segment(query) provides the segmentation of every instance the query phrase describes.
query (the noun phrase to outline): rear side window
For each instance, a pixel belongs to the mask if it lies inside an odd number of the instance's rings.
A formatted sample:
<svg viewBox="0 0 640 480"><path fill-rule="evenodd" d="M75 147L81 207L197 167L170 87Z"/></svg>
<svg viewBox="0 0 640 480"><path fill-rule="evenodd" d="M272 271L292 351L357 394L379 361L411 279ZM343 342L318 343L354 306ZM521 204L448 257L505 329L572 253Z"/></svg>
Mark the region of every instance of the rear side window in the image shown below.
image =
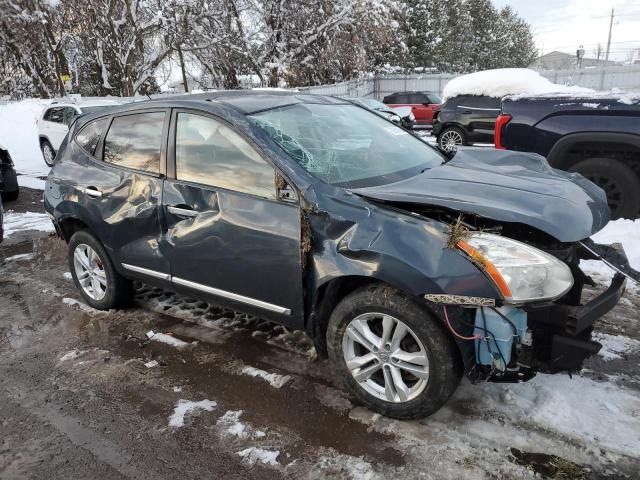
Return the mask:
<svg viewBox="0 0 640 480"><path fill-rule="evenodd" d="M209 185L268 198L275 198L275 171L256 151L248 142L226 125L212 118L200 115L187 113L179 113L177 118L175 156L177 179Z"/></svg>
<svg viewBox="0 0 640 480"><path fill-rule="evenodd" d="M49 109L44 116L44 120L57 123L63 123L64 117L64 108L59 107L55 107Z"/></svg>
<svg viewBox="0 0 640 480"><path fill-rule="evenodd" d="M108 124L108 118L103 118L101 119L95 120L85 125L76 136L76 142L87 152L92 155L94 155L97 146L102 136L102 135Z"/></svg>
<svg viewBox="0 0 640 480"><path fill-rule="evenodd" d="M152 112L115 117L107 134L104 146L104 161L125 167L157 174L160 172L161 141L165 116L165 112Z"/></svg>
<svg viewBox="0 0 640 480"><path fill-rule="evenodd" d="M498 110L501 106L501 99L493 97L485 96L464 96L464 101L459 103L460 106L472 108L485 109L493 109Z"/></svg>

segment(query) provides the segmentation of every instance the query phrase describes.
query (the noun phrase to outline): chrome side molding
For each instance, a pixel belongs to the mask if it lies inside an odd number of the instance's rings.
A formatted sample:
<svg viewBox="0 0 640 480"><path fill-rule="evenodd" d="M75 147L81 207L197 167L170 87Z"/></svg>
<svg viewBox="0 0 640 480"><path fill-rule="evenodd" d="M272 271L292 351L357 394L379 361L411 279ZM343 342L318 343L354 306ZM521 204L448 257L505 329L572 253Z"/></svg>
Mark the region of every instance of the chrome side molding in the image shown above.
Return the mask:
<svg viewBox="0 0 640 480"><path fill-rule="evenodd" d="M171 275L156 271L136 266L128 264L122 263L122 267L128 270L138 273L150 276L164 280L171 281Z"/></svg>
<svg viewBox="0 0 640 480"><path fill-rule="evenodd" d="M127 270L160 279L165 280L169 282L213 295L242 303L284 315L291 315L291 309L276 305L253 298L230 292L201 284L160 272L128 264L122 263L121 266Z"/></svg>

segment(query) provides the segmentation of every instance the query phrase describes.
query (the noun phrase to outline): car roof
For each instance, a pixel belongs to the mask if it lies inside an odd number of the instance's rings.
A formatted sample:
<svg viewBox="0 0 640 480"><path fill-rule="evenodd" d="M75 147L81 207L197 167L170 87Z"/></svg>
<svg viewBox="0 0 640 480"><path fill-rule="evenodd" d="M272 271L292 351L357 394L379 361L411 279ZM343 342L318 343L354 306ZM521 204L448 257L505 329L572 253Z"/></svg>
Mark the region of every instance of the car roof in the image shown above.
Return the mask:
<svg viewBox="0 0 640 480"><path fill-rule="evenodd" d="M77 102L67 101L54 101L49 104L45 105L45 109L53 108L66 107L79 107L108 106L116 106L123 105L123 103L119 101L115 100L99 99L94 100L81 100Z"/></svg>
<svg viewBox="0 0 640 480"><path fill-rule="evenodd" d="M281 107L299 104L313 104L330 105L351 104L348 100L329 96L272 90L229 90L191 94L187 94L157 98L143 102L137 102L133 105L160 103L168 103L175 104L184 101L190 104L194 102L208 102L224 104L244 114L250 114Z"/></svg>
<svg viewBox="0 0 640 480"><path fill-rule="evenodd" d="M415 90L413 91L406 91L394 92L388 95L389 96L395 95L410 94L420 93L427 94L432 94L435 92L429 91L425 91L421 90L419 91Z"/></svg>

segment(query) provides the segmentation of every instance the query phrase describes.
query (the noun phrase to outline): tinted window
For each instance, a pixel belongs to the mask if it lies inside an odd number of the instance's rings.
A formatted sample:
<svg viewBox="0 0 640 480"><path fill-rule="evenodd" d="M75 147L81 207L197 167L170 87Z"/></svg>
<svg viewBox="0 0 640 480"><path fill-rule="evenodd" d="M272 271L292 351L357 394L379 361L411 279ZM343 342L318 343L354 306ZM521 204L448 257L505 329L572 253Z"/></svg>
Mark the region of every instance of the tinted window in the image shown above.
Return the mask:
<svg viewBox="0 0 640 480"><path fill-rule="evenodd" d="M501 99L499 98L484 96L465 96L462 100L458 105L466 107L488 109L500 109Z"/></svg>
<svg viewBox="0 0 640 480"><path fill-rule="evenodd" d="M175 155L176 159L176 177L180 180L195 182L265 197L275 197L275 173L272 167L238 134L222 123L209 117L186 113L179 113L177 118Z"/></svg>
<svg viewBox="0 0 640 480"><path fill-rule="evenodd" d="M130 168L156 173L160 172L160 162L161 142L165 113L161 112L137 114L115 117L107 134L104 147L104 161Z"/></svg>
<svg viewBox="0 0 640 480"><path fill-rule="evenodd" d="M45 114L44 119L48 121L59 123L63 122L64 115L63 114L64 108L60 107L56 107L48 110Z"/></svg>
<svg viewBox="0 0 640 480"><path fill-rule="evenodd" d="M104 118L102 119L94 120L83 127L76 137L76 142L85 150L92 155L93 155L103 133L108 124L108 118Z"/></svg>
<svg viewBox="0 0 640 480"><path fill-rule="evenodd" d="M439 95L432 93L430 93L427 95L430 103L434 104L438 104L442 103L442 99Z"/></svg>
<svg viewBox="0 0 640 480"><path fill-rule="evenodd" d="M426 95L419 93L415 93L417 94L411 94L410 97L410 102L408 103L415 104L422 104L429 103L429 99Z"/></svg>
<svg viewBox="0 0 640 480"><path fill-rule="evenodd" d="M411 103L410 100L410 96L408 95L399 94L401 95L396 95L396 96L393 103L396 104L407 104Z"/></svg>

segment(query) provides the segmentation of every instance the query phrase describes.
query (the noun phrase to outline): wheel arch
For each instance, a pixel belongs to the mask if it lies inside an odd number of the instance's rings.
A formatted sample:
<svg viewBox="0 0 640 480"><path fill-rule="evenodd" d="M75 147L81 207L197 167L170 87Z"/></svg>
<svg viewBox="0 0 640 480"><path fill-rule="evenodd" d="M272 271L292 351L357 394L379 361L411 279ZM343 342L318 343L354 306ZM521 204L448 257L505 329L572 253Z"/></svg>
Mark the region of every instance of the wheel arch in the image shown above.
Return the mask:
<svg viewBox="0 0 640 480"><path fill-rule="evenodd" d="M77 217L73 216L68 216L62 218L58 220L58 226L60 231L60 235L67 244L70 240L74 233L81 230L85 230L95 237L94 233L88 225L83 221Z"/></svg>
<svg viewBox="0 0 640 480"><path fill-rule="evenodd" d="M547 160L552 167L562 169L567 169L576 163L581 160L574 158L569 154L576 146L583 145L606 145L607 149L612 150L620 149L622 151L627 147L640 152L640 136L632 134L624 133L588 132L582 132L565 135L555 143L547 156Z"/></svg>

